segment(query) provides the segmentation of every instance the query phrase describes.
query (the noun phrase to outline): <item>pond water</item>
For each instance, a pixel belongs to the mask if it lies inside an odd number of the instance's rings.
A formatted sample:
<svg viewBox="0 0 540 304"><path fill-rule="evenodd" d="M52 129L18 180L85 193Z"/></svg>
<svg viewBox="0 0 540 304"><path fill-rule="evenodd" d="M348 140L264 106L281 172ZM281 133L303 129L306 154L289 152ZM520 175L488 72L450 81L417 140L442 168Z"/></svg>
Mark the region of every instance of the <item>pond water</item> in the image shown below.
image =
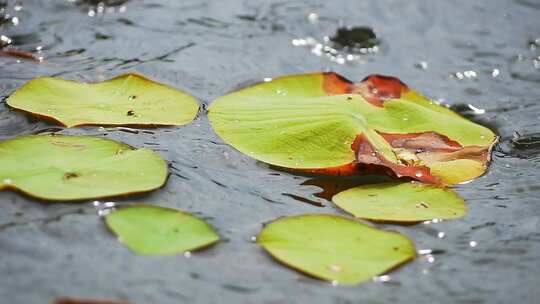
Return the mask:
<svg viewBox="0 0 540 304"><path fill-rule="evenodd" d="M99 214L108 201L61 204L38 202L12 192L0 192L0 296L5 303L44 303L56 297L125 298L141 303L535 303L540 296L540 184L540 4L537 0L443 1L209 1L110 1L105 5L92 1L6 1L0 1L0 27L1 43L15 49L33 52L42 62L10 56L0 56L0 95L3 99L30 78L51 74L74 80L98 81L132 70L191 93L204 105L235 88L270 77L288 74L331 70L357 81L372 73L393 75L433 99L450 105L468 117L494 129L502 137L488 173L479 179L455 188L469 203L469 213L464 219L411 226L376 225L381 228L400 231L411 237L424 254L409 264L363 285L345 288L310 279L273 261L252 240L264 223L281 216L309 213L343 214L327 200L334 191L363 181L342 181L293 175L267 167L227 146L214 134L203 112L188 126L143 130L89 127L65 130L8 109L0 102L0 140L26 134L54 131L105 136L159 152L171 164L168 185L150 194L110 200L115 203L143 202L184 209L204 218L217 228L224 241L208 250L177 257L147 257L134 255L108 232ZM359 34L376 41L364 49L334 48L338 31L349 27L373 29L376 39L368 30Z"/></svg>

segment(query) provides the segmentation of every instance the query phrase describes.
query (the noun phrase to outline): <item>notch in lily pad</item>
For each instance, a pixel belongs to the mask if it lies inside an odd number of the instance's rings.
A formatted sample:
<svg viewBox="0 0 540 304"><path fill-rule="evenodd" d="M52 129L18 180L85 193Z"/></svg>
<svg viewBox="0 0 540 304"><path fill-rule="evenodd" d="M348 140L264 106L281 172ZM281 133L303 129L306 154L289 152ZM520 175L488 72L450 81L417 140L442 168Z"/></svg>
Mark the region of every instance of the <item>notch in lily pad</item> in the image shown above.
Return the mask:
<svg viewBox="0 0 540 304"><path fill-rule="evenodd" d="M87 125L118 125L141 126L176 125L184 125L190 123L197 115L199 106L195 98L186 93L136 74L129 73L102 82L92 83L83 83L51 77L42 77L31 80L15 91L7 100L7 104L12 108L24 111L37 116L54 120L68 127Z"/></svg>
<svg viewBox="0 0 540 304"><path fill-rule="evenodd" d="M450 189L446 188L441 188L431 185L414 182L402 183L392 182L358 186L339 193L332 198L333 202L342 209L352 214L356 217L376 221L404 223L416 223L421 221L437 219L454 219L462 217L466 214L467 208L463 199L456 193Z"/></svg>
<svg viewBox="0 0 540 304"><path fill-rule="evenodd" d="M133 205L120 208L106 215L105 219L108 226L119 238L119 240L125 244L134 252L143 255L174 255L204 248L214 244L219 241L219 237L214 228L204 221L186 212L180 210L150 205Z"/></svg>
<svg viewBox="0 0 540 304"><path fill-rule="evenodd" d="M330 281L335 284L350 285L362 282L384 273L415 258L416 252L414 245L408 238L398 233L380 230L354 220L338 216L322 214L311 214L281 218L267 224L257 238L257 243L261 246L280 262L294 269L319 279Z"/></svg>
<svg viewBox="0 0 540 304"><path fill-rule="evenodd" d="M167 163L155 152L145 149L136 149L125 144L111 140L97 137L85 136L51 135L33 135L20 137L0 142L0 189L14 189L43 200L69 201L76 200L93 199L151 191L163 186L168 176L168 170Z"/></svg>
<svg viewBox="0 0 540 304"><path fill-rule="evenodd" d="M498 138L491 130L468 120L446 108L431 101L412 89L396 78L378 75L369 76L359 83L354 83L335 73L315 73L282 77L248 87L219 98L210 105L208 116L216 133L225 141L240 151L256 159L279 167L321 174L350 175L378 172L415 179L428 183L447 185L464 182L478 177L486 171L492 148Z"/></svg>

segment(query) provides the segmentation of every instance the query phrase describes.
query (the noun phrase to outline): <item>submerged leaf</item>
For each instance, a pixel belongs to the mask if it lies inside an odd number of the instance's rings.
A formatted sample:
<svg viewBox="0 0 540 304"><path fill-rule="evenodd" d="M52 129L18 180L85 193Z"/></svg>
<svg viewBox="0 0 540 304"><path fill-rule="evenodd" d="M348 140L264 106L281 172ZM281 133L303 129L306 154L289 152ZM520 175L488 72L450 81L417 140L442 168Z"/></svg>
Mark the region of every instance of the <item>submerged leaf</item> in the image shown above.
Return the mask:
<svg viewBox="0 0 540 304"><path fill-rule="evenodd" d="M192 121L198 112L199 106L195 99L185 93L135 74L126 74L98 83L82 83L50 77L44 77L31 80L16 91L7 100L7 105L36 115L54 119L68 127L83 125L183 125Z"/></svg>
<svg viewBox="0 0 540 304"><path fill-rule="evenodd" d="M490 159L491 148L497 138L491 130L467 120L448 109L430 101L395 78L383 76L370 76L360 83L355 84L334 73L315 73L284 77L252 86L219 98L211 104L208 116L217 134L237 149L257 159L273 165L317 173L351 175L387 168L395 175L411 177L429 183L452 184L469 180L483 174Z"/></svg>
<svg viewBox="0 0 540 304"><path fill-rule="evenodd" d="M382 221L405 222L416 222L435 219L453 219L461 217L466 214L466 206L464 200L451 190L446 188L439 188L432 185L421 184L417 182L401 183L390 182L371 185L364 185L355 187L342 192L334 196L332 200L336 205L357 217L371 220Z"/></svg>
<svg viewBox="0 0 540 304"><path fill-rule="evenodd" d="M318 215L312 214L282 218L267 224L257 238L257 242L279 261L291 267L314 277L346 285L359 283L389 270L414 258L416 253L413 243L406 237L398 233L380 230L359 222L342 217L322 214Z"/></svg>
<svg viewBox="0 0 540 304"><path fill-rule="evenodd" d="M105 217L107 225L119 238L124 243L132 250L138 254L149 255L172 255L202 248L213 244L219 240L219 236L211 226L202 220L197 218L190 214L179 210L149 205L133 205L135 206L123 207L109 214Z"/></svg>
<svg viewBox="0 0 540 304"><path fill-rule="evenodd" d="M0 142L0 189L16 189L40 199L65 201L107 197L118 195L150 191L159 188L165 183L168 171L166 162L155 152L144 149L135 149L125 144L102 138L85 136L47 135L37 135L20 137L10 140Z"/></svg>

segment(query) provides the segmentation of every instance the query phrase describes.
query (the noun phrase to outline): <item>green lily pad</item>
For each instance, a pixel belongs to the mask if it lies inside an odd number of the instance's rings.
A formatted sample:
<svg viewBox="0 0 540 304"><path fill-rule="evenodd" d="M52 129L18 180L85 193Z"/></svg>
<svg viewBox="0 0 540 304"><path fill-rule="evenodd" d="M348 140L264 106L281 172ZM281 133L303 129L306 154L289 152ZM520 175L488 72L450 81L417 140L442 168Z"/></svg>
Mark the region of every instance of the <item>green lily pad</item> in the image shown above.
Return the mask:
<svg viewBox="0 0 540 304"><path fill-rule="evenodd" d="M84 125L183 125L191 122L195 117L199 108L197 101L191 96L185 93L135 74L125 74L115 78L97 83L82 83L50 77L37 78L28 82L12 94L7 100L7 104L13 108L55 120L68 127Z"/></svg>
<svg viewBox="0 0 540 304"><path fill-rule="evenodd" d="M371 185L364 185L355 187L344 191L334 196L331 200L339 207L357 217L377 221L408 222L416 222L435 219L453 219L463 217L466 213L467 208L464 200L453 191L447 188L441 188L431 185L422 184L417 182L401 183L390 182Z"/></svg>
<svg viewBox="0 0 540 304"><path fill-rule="evenodd" d="M347 285L359 283L386 272L416 257L416 251L412 242L406 237L398 233L380 230L359 222L342 217L322 214L317 215L313 214L282 218L267 224L257 238L257 242L274 257L283 264L317 278Z"/></svg>
<svg viewBox="0 0 540 304"><path fill-rule="evenodd" d="M155 152L144 149L135 149L125 144L110 140L96 137L84 136L49 135L37 135L20 137L10 140L0 142L0 189L16 189L27 194L41 199L62 201L90 199L150 191L160 187L165 183L168 173L167 163Z"/></svg>
<svg viewBox="0 0 540 304"><path fill-rule="evenodd" d="M202 220L188 213L179 210L149 205L133 205L135 206L122 207L106 216L105 219L108 226L119 238L125 244L136 253L146 255L172 255L202 248L215 243L219 240L219 236L211 226Z"/></svg>
<svg viewBox="0 0 540 304"><path fill-rule="evenodd" d="M219 98L210 105L208 115L216 133L235 148L258 160L277 166L317 173L346 175L359 174L375 169L388 168L396 175L411 177L428 183L451 184L467 181L483 174L489 161L491 149L497 137L491 130L470 121L420 95L395 78L375 75L355 84L334 73L313 73L279 78L249 87Z"/></svg>

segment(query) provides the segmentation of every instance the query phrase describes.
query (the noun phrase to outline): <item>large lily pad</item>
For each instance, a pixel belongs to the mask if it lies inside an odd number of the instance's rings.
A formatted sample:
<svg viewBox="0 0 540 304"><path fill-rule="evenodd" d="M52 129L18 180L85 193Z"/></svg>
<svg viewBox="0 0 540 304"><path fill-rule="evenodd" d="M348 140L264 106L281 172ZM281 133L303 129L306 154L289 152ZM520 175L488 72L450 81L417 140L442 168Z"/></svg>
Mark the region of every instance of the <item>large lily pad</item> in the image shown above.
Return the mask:
<svg viewBox="0 0 540 304"><path fill-rule="evenodd" d="M371 185L364 185L355 187L344 191L336 195L332 198L333 202L341 208L348 212L352 213L355 217L379 221L410 222L415 222L436 219L453 219L461 217L466 214L466 205L463 199L453 191L447 188L441 188L416 182L402 183L389 182Z"/></svg>
<svg viewBox="0 0 540 304"><path fill-rule="evenodd" d="M200 107L194 98L185 93L135 74L125 74L106 81L97 83L82 83L50 77L37 78L28 82L12 94L6 101L9 106L40 116L56 120L68 127L83 125L183 125L193 121Z"/></svg>
<svg viewBox="0 0 540 304"><path fill-rule="evenodd" d="M293 268L317 278L347 285L361 282L383 273L414 258L416 253L413 243L407 238L399 233L383 231L350 219L338 216L319 214L321 215L305 215L282 218L267 224L257 238L257 242L279 261Z"/></svg>
<svg viewBox="0 0 540 304"><path fill-rule="evenodd" d="M412 90L396 78L381 76L370 76L357 85L334 73L313 73L279 78L249 87L219 98L209 106L209 118L217 134L234 147L250 156L273 165L318 173L348 175L361 173L366 170L388 168L394 175L411 177L428 183L451 184L467 181L481 175L485 170L490 158L490 150L497 137L491 130L467 120L443 106L438 105Z"/></svg>
<svg viewBox="0 0 540 304"><path fill-rule="evenodd" d="M47 135L37 135L20 137L10 140L0 142L0 189L16 189L35 197L48 200L58 200L62 201L87 199L150 191L160 187L165 183L168 171L166 162L155 152L144 149L135 149L125 144L102 138L85 136Z"/></svg>
<svg viewBox="0 0 540 304"><path fill-rule="evenodd" d="M144 255L172 255L202 248L211 245L219 240L219 236L211 226L202 220L197 218L190 214L179 210L148 205L133 205L135 206L123 207L109 214L105 218L108 226L113 232L119 236L119 239L135 252Z"/></svg>

